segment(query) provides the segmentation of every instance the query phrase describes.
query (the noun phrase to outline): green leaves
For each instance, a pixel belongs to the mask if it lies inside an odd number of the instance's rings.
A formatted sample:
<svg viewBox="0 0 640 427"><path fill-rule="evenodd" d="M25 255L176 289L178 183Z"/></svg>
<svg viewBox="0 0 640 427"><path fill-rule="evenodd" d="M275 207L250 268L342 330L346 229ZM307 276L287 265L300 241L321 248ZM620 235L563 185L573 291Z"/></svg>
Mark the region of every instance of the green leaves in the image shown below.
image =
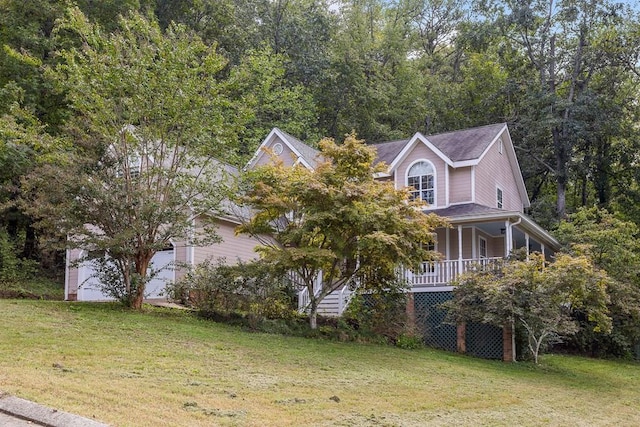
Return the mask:
<svg viewBox="0 0 640 427"><path fill-rule="evenodd" d="M538 355L548 343L559 342L562 338L575 334L580 329L575 313L584 313L592 323L593 330L600 333L611 333L612 324L607 305L609 298L606 290L610 280L605 272L596 268L588 257L557 254L555 262L547 264L541 254L532 254L527 261L508 261L499 273L480 271L465 274L457 281L453 300L446 304L451 319L457 322L468 321L479 321L493 324L500 327L515 324L523 327L529 342L529 348L537 363Z"/></svg>

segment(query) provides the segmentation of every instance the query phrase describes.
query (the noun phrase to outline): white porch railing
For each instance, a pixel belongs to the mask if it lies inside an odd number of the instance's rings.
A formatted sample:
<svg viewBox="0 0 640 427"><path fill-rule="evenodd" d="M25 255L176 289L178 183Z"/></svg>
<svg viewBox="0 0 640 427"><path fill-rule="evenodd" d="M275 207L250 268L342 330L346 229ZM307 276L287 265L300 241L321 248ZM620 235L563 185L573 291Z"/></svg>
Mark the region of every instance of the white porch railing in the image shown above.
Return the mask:
<svg viewBox="0 0 640 427"><path fill-rule="evenodd" d="M298 311L302 313L306 311L310 303L309 289L306 286L303 280L294 272L289 273L289 278L294 285L298 287L299 291L298 296ZM314 295L318 295L322 288L322 272L321 270L314 280L313 289Z"/></svg>
<svg viewBox="0 0 640 427"><path fill-rule="evenodd" d="M486 269L495 270L500 269L503 263L504 259L499 256L494 258L469 259L426 262L423 263L419 272L415 272L405 269L402 272L402 278L406 280L412 287L422 287L450 285L460 274L477 269Z"/></svg>

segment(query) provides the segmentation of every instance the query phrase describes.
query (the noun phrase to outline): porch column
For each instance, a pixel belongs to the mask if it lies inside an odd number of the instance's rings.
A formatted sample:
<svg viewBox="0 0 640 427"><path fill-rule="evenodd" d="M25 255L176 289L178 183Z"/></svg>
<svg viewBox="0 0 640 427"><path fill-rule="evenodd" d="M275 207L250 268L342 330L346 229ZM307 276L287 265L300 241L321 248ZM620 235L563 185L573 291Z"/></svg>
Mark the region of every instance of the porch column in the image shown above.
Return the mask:
<svg viewBox="0 0 640 427"><path fill-rule="evenodd" d="M529 259L529 234L525 232L525 238L526 252L526 256L527 262Z"/></svg>
<svg viewBox="0 0 640 427"><path fill-rule="evenodd" d="M450 260L451 259L450 246L450 228L446 228L445 231L446 246L445 251L446 260Z"/></svg>
<svg viewBox="0 0 640 427"><path fill-rule="evenodd" d="M460 275L463 271L463 261L462 240L462 225L458 225L458 272Z"/></svg>
<svg viewBox="0 0 640 427"><path fill-rule="evenodd" d="M511 249L511 229L509 221L507 221L509 220L505 221L505 240L504 244L505 248L505 257L508 257L510 253Z"/></svg>

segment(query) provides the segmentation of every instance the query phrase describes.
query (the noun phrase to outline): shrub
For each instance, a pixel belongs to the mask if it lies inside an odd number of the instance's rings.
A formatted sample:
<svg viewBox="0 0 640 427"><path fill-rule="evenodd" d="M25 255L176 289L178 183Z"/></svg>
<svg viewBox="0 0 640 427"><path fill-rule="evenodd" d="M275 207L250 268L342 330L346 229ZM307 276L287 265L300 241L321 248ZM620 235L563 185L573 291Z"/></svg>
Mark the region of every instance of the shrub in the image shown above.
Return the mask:
<svg viewBox="0 0 640 427"><path fill-rule="evenodd" d="M412 335L419 336L417 333L409 332L414 326L410 324L406 311L407 297L407 293L397 291L393 292L378 291L369 293L359 294L354 297L345 313L345 321L356 328L364 335L374 335L383 336L388 342L397 343L398 339L405 334L407 337Z"/></svg>
<svg viewBox="0 0 640 427"><path fill-rule="evenodd" d="M18 283L30 280L36 277L39 270L38 261L20 258L16 255L17 249L5 231L0 231L0 282L5 283Z"/></svg>
<svg viewBox="0 0 640 427"><path fill-rule="evenodd" d="M227 313L235 311L248 313L251 317L250 323L254 324L262 319L289 319L296 315L293 304L294 294L292 286L287 278L274 272L268 265L260 261L240 262L236 265L227 265L222 258L215 263L206 261L198 265L188 272L183 279L167 287L167 291L170 298L177 301L186 302L201 312L212 312Z"/></svg>

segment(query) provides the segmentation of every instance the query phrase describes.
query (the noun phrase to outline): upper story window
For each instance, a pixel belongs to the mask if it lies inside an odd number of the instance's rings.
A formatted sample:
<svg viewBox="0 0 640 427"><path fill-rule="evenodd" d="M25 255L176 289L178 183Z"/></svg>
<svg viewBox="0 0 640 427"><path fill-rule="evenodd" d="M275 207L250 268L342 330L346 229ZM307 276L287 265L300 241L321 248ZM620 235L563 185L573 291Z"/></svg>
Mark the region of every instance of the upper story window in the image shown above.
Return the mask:
<svg viewBox="0 0 640 427"><path fill-rule="evenodd" d="M412 200L418 198L431 205L435 204L435 171L433 165L427 161L421 161L412 165L407 172L407 184L410 188L410 196Z"/></svg>
<svg viewBox="0 0 640 427"><path fill-rule="evenodd" d="M502 209L503 207L503 193L502 189L498 188L497 187L496 196L497 204L497 208Z"/></svg>

